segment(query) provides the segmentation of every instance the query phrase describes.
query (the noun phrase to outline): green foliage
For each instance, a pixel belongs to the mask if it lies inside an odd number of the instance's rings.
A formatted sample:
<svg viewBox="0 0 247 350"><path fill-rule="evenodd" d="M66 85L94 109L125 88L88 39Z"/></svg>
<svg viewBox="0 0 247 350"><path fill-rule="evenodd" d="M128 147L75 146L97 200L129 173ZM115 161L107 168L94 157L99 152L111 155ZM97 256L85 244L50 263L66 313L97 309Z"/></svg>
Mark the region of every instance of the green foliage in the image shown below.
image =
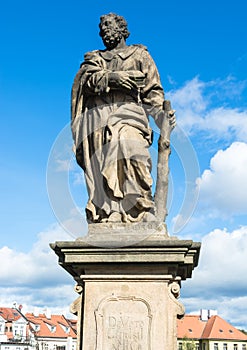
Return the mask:
<svg viewBox="0 0 247 350"><path fill-rule="evenodd" d="M196 344L194 340L187 337L187 336L184 336L183 340L182 338L182 350L196 350Z"/></svg>

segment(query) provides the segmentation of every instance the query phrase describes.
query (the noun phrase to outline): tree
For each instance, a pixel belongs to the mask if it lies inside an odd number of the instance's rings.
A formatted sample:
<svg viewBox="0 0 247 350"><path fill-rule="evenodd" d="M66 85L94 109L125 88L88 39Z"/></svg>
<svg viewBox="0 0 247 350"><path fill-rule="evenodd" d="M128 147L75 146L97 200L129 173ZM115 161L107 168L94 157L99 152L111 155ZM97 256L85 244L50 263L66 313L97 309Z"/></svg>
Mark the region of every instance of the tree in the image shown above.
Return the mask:
<svg viewBox="0 0 247 350"><path fill-rule="evenodd" d="M185 335L182 339L182 350L196 350L196 344L194 340L189 338L186 336Z"/></svg>

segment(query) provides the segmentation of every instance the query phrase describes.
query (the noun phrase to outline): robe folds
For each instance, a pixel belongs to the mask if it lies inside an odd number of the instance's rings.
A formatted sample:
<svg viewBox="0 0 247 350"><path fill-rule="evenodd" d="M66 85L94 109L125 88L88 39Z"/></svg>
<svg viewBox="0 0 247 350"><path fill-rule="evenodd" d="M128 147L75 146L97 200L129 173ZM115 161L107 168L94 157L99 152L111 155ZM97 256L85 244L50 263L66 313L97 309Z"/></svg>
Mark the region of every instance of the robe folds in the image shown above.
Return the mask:
<svg viewBox="0 0 247 350"><path fill-rule="evenodd" d="M148 115L155 117L162 108L164 99L164 94L157 69L153 60L144 46L140 45L131 45L115 52L98 50L87 53L75 78L72 90L72 119L71 124L77 161L84 171L85 178L89 197L86 209L88 223L107 222L112 213L120 213L122 222L131 222L144 220L148 213L154 213L154 205L152 195L151 160L148 149L152 142L152 131L149 126ZM139 88L130 90L111 87L108 77L109 73L115 71L126 71L136 82Z"/></svg>

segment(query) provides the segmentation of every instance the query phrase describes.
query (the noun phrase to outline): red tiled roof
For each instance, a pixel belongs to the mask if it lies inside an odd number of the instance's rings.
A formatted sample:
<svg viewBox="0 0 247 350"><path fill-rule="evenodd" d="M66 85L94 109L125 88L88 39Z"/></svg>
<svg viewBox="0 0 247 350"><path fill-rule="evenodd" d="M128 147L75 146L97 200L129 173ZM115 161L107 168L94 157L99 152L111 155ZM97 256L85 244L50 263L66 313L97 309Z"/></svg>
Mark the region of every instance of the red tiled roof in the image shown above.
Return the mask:
<svg viewBox="0 0 247 350"><path fill-rule="evenodd" d="M240 340L247 341L247 335L240 331L218 316L212 316L208 321L206 326L202 335L203 338L212 339L223 339L236 340Z"/></svg>
<svg viewBox="0 0 247 350"><path fill-rule="evenodd" d="M8 330L5 330L5 334L7 337L7 339L12 339L13 337L13 330L12 332L13 326L13 322L17 321L21 318L23 317L22 314L19 313L17 309L8 307L0 307L0 315L5 321L5 328Z"/></svg>
<svg viewBox="0 0 247 350"><path fill-rule="evenodd" d="M19 312L16 309L12 308L4 307L0 307L0 316L4 318L7 321L15 321L22 317L21 316Z"/></svg>
<svg viewBox="0 0 247 350"><path fill-rule="evenodd" d="M185 315L181 320L177 320L177 336L181 339L186 337L193 339L219 339L247 341L247 336L242 332L238 330L220 317L218 316L212 316L206 321L202 321L199 315Z"/></svg>
<svg viewBox="0 0 247 350"><path fill-rule="evenodd" d="M38 331L35 331L36 336L39 337L63 338L71 337L76 338L76 334L74 330L71 326L70 324L63 315L53 315L52 314L50 318L48 318L43 314L37 315L39 316L34 316L34 314L30 313L28 313L25 315L29 322L30 322L34 324L38 324L40 327ZM63 328L63 327L67 327L69 328L69 332L67 333ZM50 326L54 326L55 328L53 333L49 327Z"/></svg>
<svg viewBox="0 0 247 350"><path fill-rule="evenodd" d="M185 315L182 319L178 320L177 321L177 334L178 338L183 338L188 337L186 338L200 339L206 323L205 321L201 321L200 316L196 315Z"/></svg>
<svg viewBox="0 0 247 350"><path fill-rule="evenodd" d="M77 334L77 320L75 319L69 319L66 321L68 321L70 325Z"/></svg>

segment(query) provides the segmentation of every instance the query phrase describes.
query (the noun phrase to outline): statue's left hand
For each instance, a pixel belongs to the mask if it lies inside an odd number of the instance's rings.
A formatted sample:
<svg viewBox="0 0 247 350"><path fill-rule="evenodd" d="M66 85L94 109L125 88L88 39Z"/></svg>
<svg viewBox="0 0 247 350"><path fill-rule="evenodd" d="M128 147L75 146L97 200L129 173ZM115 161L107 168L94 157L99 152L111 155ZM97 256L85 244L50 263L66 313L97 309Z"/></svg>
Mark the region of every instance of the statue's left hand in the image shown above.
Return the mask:
<svg viewBox="0 0 247 350"><path fill-rule="evenodd" d="M167 112L167 117L169 121L169 126L170 124L171 129L175 129L174 128L176 125L176 116L175 114L176 110L171 110Z"/></svg>
<svg viewBox="0 0 247 350"><path fill-rule="evenodd" d="M163 111L165 110L160 110L157 115L156 114L155 121L160 130L162 128L163 122L165 118L167 118L169 122L169 127L170 125L171 131L176 125L176 119L175 110Z"/></svg>

